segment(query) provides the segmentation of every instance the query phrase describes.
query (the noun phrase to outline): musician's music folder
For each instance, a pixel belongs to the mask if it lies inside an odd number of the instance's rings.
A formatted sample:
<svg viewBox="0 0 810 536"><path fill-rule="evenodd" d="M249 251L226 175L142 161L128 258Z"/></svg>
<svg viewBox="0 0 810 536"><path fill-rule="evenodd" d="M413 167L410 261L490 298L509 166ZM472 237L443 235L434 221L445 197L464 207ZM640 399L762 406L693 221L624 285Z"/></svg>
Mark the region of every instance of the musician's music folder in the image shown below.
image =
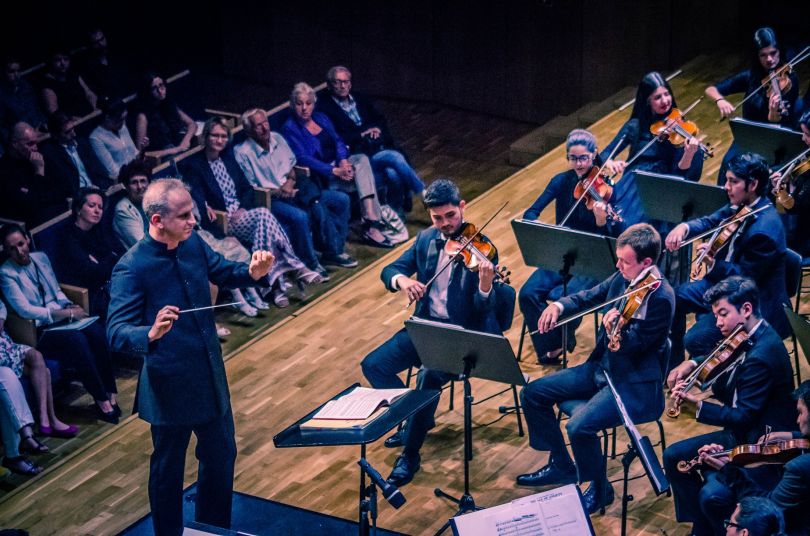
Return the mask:
<svg viewBox="0 0 810 536"><path fill-rule="evenodd" d="M455 536L582 536L595 534L589 518L583 507L580 490L574 483L544 492L517 499L505 504L454 517L450 521Z"/></svg>

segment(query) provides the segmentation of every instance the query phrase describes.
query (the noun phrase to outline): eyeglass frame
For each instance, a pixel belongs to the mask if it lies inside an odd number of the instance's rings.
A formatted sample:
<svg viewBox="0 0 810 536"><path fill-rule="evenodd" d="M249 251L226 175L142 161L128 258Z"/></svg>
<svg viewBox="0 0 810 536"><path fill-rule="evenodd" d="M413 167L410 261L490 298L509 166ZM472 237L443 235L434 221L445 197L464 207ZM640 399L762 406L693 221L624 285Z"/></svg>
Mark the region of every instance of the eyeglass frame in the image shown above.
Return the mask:
<svg viewBox="0 0 810 536"><path fill-rule="evenodd" d="M729 519L725 519L723 522L724 529L726 530L730 527L734 527L736 529L740 529L745 528L737 523L732 521Z"/></svg>
<svg viewBox="0 0 810 536"><path fill-rule="evenodd" d="M588 153L589 154L578 155L580 156L574 155L566 155L566 158L569 163L587 163L595 158L595 155Z"/></svg>

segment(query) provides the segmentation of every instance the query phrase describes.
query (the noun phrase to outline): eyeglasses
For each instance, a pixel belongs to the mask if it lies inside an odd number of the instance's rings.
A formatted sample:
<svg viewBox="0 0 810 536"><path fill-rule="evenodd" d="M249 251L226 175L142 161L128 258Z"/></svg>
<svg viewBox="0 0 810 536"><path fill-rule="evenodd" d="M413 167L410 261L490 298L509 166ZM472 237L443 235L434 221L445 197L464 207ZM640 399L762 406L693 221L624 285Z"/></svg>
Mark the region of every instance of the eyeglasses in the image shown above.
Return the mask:
<svg viewBox="0 0 810 536"><path fill-rule="evenodd" d="M743 528L745 528L735 522L734 522L729 519L725 519L723 523L724 527L726 530L730 527L734 527L736 529Z"/></svg>
<svg viewBox="0 0 810 536"><path fill-rule="evenodd" d="M155 85L151 86L151 89L154 90L158 90L163 89L166 87L165 83L162 83L162 82Z"/></svg>
<svg viewBox="0 0 810 536"><path fill-rule="evenodd" d="M568 155L567 160L571 163L588 163L594 156L586 153L585 155Z"/></svg>
<svg viewBox="0 0 810 536"><path fill-rule="evenodd" d="M332 83L337 86L347 86L351 84L351 80L344 80L334 79L336 80L332 80Z"/></svg>

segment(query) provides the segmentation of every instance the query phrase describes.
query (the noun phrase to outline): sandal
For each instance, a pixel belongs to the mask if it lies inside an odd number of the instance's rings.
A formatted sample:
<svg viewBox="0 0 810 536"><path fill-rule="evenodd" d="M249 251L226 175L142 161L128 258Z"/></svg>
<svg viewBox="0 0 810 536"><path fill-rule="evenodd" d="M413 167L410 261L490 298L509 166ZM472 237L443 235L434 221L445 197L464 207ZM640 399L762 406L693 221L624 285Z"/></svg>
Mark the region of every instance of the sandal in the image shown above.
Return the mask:
<svg viewBox="0 0 810 536"><path fill-rule="evenodd" d="M35 464L23 456L19 456L14 458L4 457L1 465L14 473L26 476L34 476L40 473L44 470L42 467Z"/></svg>
<svg viewBox="0 0 810 536"><path fill-rule="evenodd" d="M39 454L44 454L49 452L49 448L44 444L39 441L33 436L23 437L19 446L19 451L25 453L38 455Z"/></svg>

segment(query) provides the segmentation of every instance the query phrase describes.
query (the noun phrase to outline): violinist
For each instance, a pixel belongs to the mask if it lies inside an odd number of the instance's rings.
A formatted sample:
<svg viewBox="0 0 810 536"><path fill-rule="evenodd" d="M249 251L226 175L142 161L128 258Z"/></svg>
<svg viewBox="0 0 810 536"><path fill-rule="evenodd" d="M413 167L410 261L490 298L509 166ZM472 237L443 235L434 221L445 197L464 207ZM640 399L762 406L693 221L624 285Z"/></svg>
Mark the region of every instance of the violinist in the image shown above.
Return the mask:
<svg viewBox="0 0 810 536"><path fill-rule="evenodd" d="M538 329L545 334L553 329L561 315L568 317L618 297L651 274L660 281L657 287L651 287L638 308L621 330L621 344L615 351L610 349L607 331L612 330L624 311L613 307L605 314L595 347L585 363L547 375L531 382L522 390L522 402L528 428L530 446L536 450L550 451L548 464L538 470L517 477L517 484L527 486L563 485L578 482L591 482L582 499L589 514L614 501L614 491L607 479L605 461L598 436L599 431L622 423L604 374L608 370L634 422L648 422L660 417L664 406L662 390L662 361L665 357L667 334L674 308L674 292L655 265L661 250L661 240L657 231L648 224L636 224L625 230L616 241L617 272L596 286L559 299L545 309L538 322ZM569 455L553 406L567 400L587 400L586 404L565 423L574 459Z"/></svg>
<svg viewBox="0 0 810 536"><path fill-rule="evenodd" d="M785 279L785 232L777 211L765 195L770 184L768 167L762 157L753 153L745 153L737 156L729 162L725 187L730 204L710 215L677 225L666 238L666 246L671 252L679 249L684 240L715 228L745 207L764 210L743 220L721 247L714 252L709 241L698 247L698 253L706 252L704 259L706 274L702 280L681 284L676 289L676 311L671 336L673 347L671 363L680 363L684 358L684 347L693 356L708 355L722 337L709 313L708 304L703 301L703 295L710 286L731 275L743 275L754 280L762 297L762 314L781 337L789 336L790 329L781 305L788 302ZM696 324L686 333L686 317L687 313L696 313Z"/></svg>
<svg viewBox="0 0 810 536"><path fill-rule="evenodd" d="M541 213L551 202L555 202L555 218L559 226L576 202L574 189L599 168L596 139L588 130L576 129L569 133L566 143L566 157L570 169L553 177L543 192L534 203L523 215L524 220L537 220ZM533 330L548 299L555 300L561 297L563 290L562 278L556 271L537 269L519 291L519 304L527 325ZM616 222L608 218L605 203L597 201L593 205L593 210L588 209L583 199L567 219L565 226L572 229L605 235L614 235ZM562 352L562 327L545 334L534 333L531 337L540 365L559 365ZM589 277L574 276L568 281L567 292L572 293L595 286L599 281ZM568 329L567 341L568 351L572 351L576 344L574 331L581 321L574 321Z"/></svg>
<svg viewBox="0 0 810 536"><path fill-rule="evenodd" d="M685 382L681 378L687 375L698 365L690 360L677 368L681 374L675 383L670 385L672 399L680 399L682 409L690 405L695 409L697 422L722 428L722 429L681 441L667 447L663 456L663 464L674 495L676 519L682 522L692 522L694 535L722 534L722 521L733 511L735 502L728 489L716 481L717 473L711 470L703 470L703 478L693 473L682 473L677 470L678 461L693 459L702 445L716 443L730 447L755 441L768 425L778 429L789 429L795 417L789 394L793 384L792 370L789 358L781 338L759 314L759 293L752 279L732 275L709 288L704 296L705 302L710 304L719 332L726 337L740 324L747 334L750 345L745 347L737 366L728 366L712 385L712 397L718 401L700 400L694 393L684 390ZM723 517L711 520L704 514L710 511L721 511Z"/></svg>
<svg viewBox="0 0 810 536"><path fill-rule="evenodd" d="M751 67L705 89L705 95L715 102L722 117L730 117L735 110L735 104L728 99L729 95L745 93L738 101L750 96L742 105L742 118L763 123L776 123L789 127L793 127L797 118L796 105L799 93L797 76L794 71L787 75L791 88L784 93L769 91L770 84L762 84L773 71L785 65L784 58L779 47L775 33L771 28L763 27L754 32ZM724 157L717 180L720 186L725 182L725 170L728 163L739 151L736 143L732 143ZM782 115L782 106L787 110L787 115Z"/></svg>
<svg viewBox="0 0 810 536"><path fill-rule="evenodd" d="M810 257L810 158L805 158L794 167L789 177L784 177L780 174L774 174L771 178L774 193L778 192L779 182L784 181L784 193L789 195L792 206L782 208L787 216L784 220L787 234L787 243L789 248L799 253L803 258ZM803 114L800 123L804 141L810 148L810 109Z"/></svg>
<svg viewBox="0 0 810 536"><path fill-rule="evenodd" d="M415 317L462 326L467 329L500 334L511 325L514 310L515 292L511 287L496 280L497 255L490 261L483 258L475 272L456 262L439 272L451 258L445 249L445 242L457 236L466 225L464 218L465 204L455 183L446 179L437 179L426 188L423 202L434 225L420 232L411 247L396 260L383 269L381 279L390 292L401 292L407 300L416 302ZM364 358L361 365L364 375L372 387L379 389L406 387L397 375L411 367L421 367L416 350L404 327ZM385 441L388 447L405 446L387 480L398 487L410 482L420 467L420 449L431 426L438 401L415 414L401 431ZM438 389L453 377L448 374L422 369L417 380L418 388ZM430 286L425 284L438 273Z"/></svg>
<svg viewBox="0 0 810 536"><path fill-rule="evenodd" d="M606 162L606 168L613 174L623 173L620 180L616 183L613 198L614 205L621 209L625 225L646 221L643 211L633 171L639 170L676 175L691 181L699 181L702 171L703 159L700 153L700 142L695 136L691 138L678 148L667 140L654 143L641 152L644 147L656 136L650 131L653 124L665 119L677 106L669 83L657 72L650 72L640 81L630 119L623 125L617 135L601 153L602 160ZM608 159L610 154L620 154L628 146L629 152L626 160Z"/></svg>
<svg viewBox="0 0 810 536"><path fill-rule="evenodd" d="M810 534L810 453L802 454L786 463L775 482L766 482L760 476L762 471L741 467L728 463L728 457L714 457L712 453L724 450L724 446L720 444L710 444L701 448L701 462L719 472L718 481L726 485L737 500L752 496L768 496L784 514L787 533L796 536ZM793 397L796 401L798 431L780 431L769 434L768 440L810 439L810 381L804 381L793 393ZM757 442L762 442L766 439L762 437Z"/></svg>

